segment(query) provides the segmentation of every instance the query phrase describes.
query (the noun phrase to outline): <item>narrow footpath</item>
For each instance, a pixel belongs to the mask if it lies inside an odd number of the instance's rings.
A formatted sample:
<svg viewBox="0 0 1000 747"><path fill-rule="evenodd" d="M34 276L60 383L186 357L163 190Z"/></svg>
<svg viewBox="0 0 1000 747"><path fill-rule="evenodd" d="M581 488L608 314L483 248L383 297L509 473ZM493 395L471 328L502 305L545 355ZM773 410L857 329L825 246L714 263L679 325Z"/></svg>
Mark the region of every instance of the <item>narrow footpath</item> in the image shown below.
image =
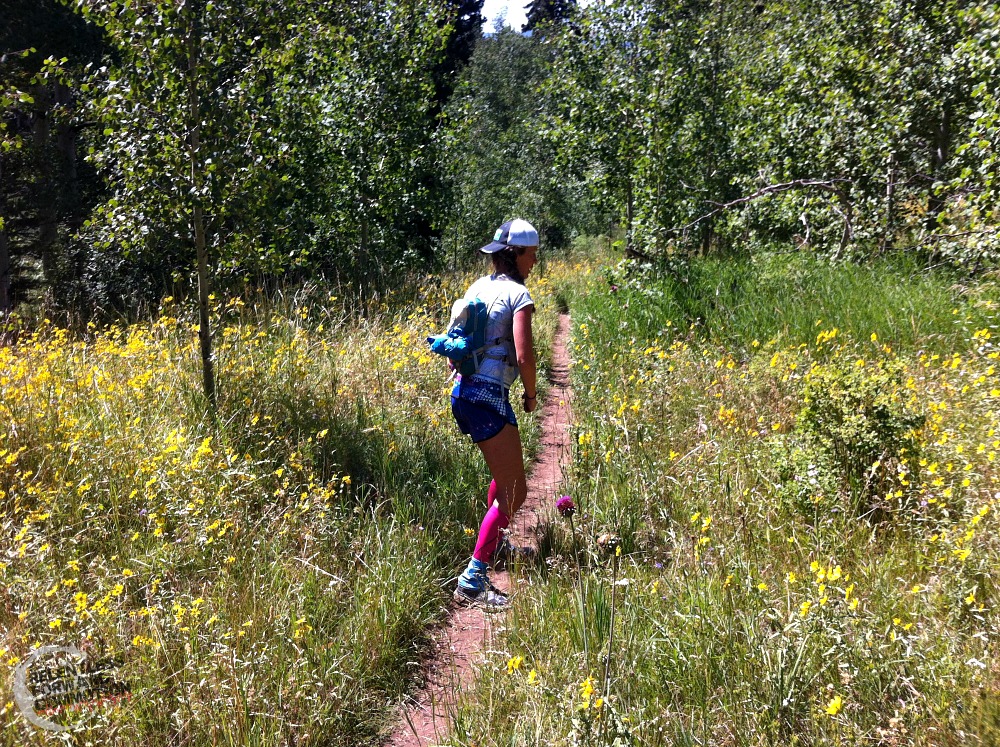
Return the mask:
<svg viewBox="0 0 1000 747"><path fill-rule="evenodd" d="M426 747L442 743L450 732L458 694L473 683L474 668L482 659L483 652L490 650L494 636L503 625L505 613L487 614L478 609L453 606L445 620L433 635L432 655L425 663L425 686L402 705L399 719L385 742L385 747ZM561 313L554 341L550 386L541 410L541 446L528 474L528 497L512 521L512 539L517 545L537 547L537 531L546 514L550 512L563 481L563 470L568 467L571 454L570 425L572 421L569 358L567 347L570 325L569 314ZM500 588L515 591L515 582L506 571L497 573L494 580Z"/></svg>

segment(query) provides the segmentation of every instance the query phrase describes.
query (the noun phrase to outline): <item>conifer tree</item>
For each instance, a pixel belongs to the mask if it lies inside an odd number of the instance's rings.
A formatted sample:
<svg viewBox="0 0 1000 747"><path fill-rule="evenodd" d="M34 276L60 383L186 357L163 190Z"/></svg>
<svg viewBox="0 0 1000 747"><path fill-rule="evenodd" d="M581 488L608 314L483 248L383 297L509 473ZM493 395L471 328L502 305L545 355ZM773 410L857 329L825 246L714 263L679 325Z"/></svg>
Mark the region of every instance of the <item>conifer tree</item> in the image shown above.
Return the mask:
<svg viewBox="0 0 1000 747"><path fill-rule="evenodd" d="M577 0L531 0L527 7L527 13L526 22L522 29L523 32L533 31L538 27L545 24L558 25L568 21L577 5Z"/></svg>
<svg viewBox="0 0 1000 747"><path fill-rule="evenodd" d="M0 314L46 287L63 303L71 293L66 285L76 282L81 271L70 247L72 233L80 227L92 202L93 183L80 161L80 137L85 124L79 114L79 76L85 64L99 60L103 45L98 28L88 25L57 0L7 0L5 22L0 28Z"/></svg>
<svg viewBox="0 0 1000 747"><path fill-rule="evenodd" d="M476 42L481 35L484 18L481 12L485 0L445 0L446 16L444 20L452 27L446 43L444 57L438 65L434 73L436 100L439 107L443 107L453 92L457 74L471 59Z"/></svg>

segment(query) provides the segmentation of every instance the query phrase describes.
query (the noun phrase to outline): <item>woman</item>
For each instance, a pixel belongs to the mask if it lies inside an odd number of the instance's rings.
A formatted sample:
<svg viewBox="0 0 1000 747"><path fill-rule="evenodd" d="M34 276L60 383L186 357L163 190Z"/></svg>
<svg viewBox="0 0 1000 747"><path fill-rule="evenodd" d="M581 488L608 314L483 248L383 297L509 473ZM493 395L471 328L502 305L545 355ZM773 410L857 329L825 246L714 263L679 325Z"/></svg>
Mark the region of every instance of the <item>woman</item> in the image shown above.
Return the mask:
<svg viewBox="0 0 1000 747"><path fill-rule="evenodd" d="M453 599L462 604L480 607L491 612L503 610L508 604L508 597L489 583L488 570L503 530L526 498L527 488L522 446L516 418L509 400L509 388L520 374L524 386L523 407L528 414L536 409L536 368L532 332L533 301L524 283L537 260L538 233L527 221L516 219L503 224L497 231L492 242L479 250L492 256L493 273L477 280L467 291L465 299L481 299L490 311L485 337L494 344L487 349L476 373L464 378L458 376L451 395L452 411L460 429L481 449L493 478L488 493L489 508L482 522L475 549L467 567L458 580Z"/></svg>

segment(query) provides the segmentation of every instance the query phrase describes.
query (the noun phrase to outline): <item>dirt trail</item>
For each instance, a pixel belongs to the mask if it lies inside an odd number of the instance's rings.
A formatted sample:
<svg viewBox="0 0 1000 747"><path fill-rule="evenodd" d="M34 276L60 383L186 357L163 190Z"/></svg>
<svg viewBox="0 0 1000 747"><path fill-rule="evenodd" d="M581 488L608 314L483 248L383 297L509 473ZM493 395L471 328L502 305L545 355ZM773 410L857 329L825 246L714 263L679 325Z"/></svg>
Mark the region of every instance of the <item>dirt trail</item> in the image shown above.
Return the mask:
<svg viewBox="0 0 1000 747"><path fill-rule="evenodd" d="M444 741L449 733L458 692L472 683L474 665L481 661L483 652L489 650L494 634L503 626L505 613L487 615L477 608L451 607L446 619L433 635L433 654L425 664L425 686L402 706L400 718L385 742L385 747L428 747ZM550 509L563 481L563 467L568 466L570 457L571 391L569 385L569 357L567 347L570 324L568 313L561 313L554 341L551 384L541 410L541 447L528 476L528 497L510 524L515 544L536 547L536 532L544 516ZM514 580L505 572L496 573L494 580L501 589L514 590Z"/></svg>

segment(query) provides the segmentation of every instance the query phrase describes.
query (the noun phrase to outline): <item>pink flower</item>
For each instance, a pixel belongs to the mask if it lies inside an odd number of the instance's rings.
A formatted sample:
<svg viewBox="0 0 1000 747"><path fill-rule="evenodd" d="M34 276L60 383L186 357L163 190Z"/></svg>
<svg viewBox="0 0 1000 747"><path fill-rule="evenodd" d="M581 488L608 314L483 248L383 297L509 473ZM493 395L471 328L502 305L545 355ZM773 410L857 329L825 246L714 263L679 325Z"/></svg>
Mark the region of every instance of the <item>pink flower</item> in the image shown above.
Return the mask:
<svg viewBox="0 0 1000 747"><path fill-rule="evenodd" d="M557 500L556 507L560 514L564 517L568 517L574 514L576 507L569 495L564 495Z"/></svg>

